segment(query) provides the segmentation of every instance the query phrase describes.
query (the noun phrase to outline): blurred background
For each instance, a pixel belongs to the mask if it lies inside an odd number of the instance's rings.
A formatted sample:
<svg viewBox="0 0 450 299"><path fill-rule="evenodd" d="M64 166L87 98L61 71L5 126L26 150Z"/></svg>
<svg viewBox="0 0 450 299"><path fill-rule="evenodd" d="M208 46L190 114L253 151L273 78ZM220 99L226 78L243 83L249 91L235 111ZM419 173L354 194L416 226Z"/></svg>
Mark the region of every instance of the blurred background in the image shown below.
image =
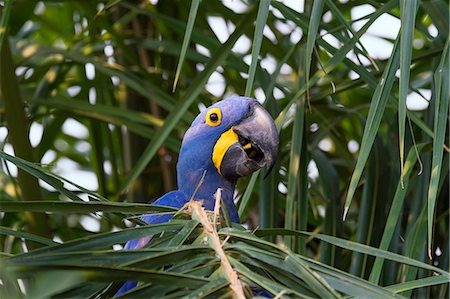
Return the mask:
<svg viewBox="0 0 450 299"><path fill-rule="evenodd" d="M276 227L318 232L389 250L448 270L449 260L448 102L449 94L448 48L449 40L449 2L444 0L422 1L242 1L238 0L202 1L195 7L196 1L19 1L3 1L2 24L8 30L2 35L0 119L0 151L34 163L39 181L17 171L19 162L3 156L0 171L0 202L29 201L70 201L69 193L84 201L99 201L90 191L112 202L147 203L176 188L176 161L183 134L198 113L216 101L237 94L255 97L271 112L280 131L280 156L274 171L266 178L259 174L240 180L235 197L242 220L250 229ZM100 232L109 232L132 225L119 213L32 213L21 211L0 213L1 226L23 230L61 242ZM296 251L363 278L371 276L374 258L304 237L292 239L283 240ZM428 276L429 272L387 261L380 276L381 285ZM22 239L0 235L0 245L4 253L15 254L25 250ZM448 293L448 287L440 285L403 293L408 296L442 296ZM42 178L50 173L59 184L51 185Z"/></svg>

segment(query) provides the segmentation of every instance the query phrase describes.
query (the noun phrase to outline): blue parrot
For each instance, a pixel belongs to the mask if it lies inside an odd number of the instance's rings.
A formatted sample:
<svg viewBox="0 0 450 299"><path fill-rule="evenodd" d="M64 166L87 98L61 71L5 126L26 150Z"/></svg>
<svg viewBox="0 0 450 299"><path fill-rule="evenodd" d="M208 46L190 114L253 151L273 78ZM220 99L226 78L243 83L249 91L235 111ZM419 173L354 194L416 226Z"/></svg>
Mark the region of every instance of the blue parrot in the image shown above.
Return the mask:
<svg viewBox="0 0 450 299"><path fill-rule="evenodd" d="M185 134L181 146L177 168L177 176L178 190L170 192L153 202L154 205L169 206L179 208L183 207L193 196L195 200L202 200L204 208L208 210L214 210L215 194L218 188L222 189L222 198L232 222L239 223L239 216L233 200L235 187L237 179L248 175L265 166L270 172L277 158L279 140L277 130L269 113L254 99L246 97L235 96L220 101L209 107L197 116ZM150 214L141 216L142 221L151 224L163 223L170 220L173 215L161 214ZM130 241L124 246L125 250L142 248L150 241L151 236ZM127 282L117 291L116 296L125 292L136 286L138 282Z"/></svg>

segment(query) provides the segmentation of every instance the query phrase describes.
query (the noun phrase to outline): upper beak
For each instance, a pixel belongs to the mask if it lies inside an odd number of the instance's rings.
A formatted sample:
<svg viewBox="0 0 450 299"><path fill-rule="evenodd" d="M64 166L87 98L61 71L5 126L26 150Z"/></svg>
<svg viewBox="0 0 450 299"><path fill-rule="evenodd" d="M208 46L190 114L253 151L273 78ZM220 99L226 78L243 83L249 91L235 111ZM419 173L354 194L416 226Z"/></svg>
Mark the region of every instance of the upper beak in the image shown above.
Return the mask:
<svg viewBox="0 0 450 299"><path fill-rule="evenodd" d="M279 140L278 133L272 118L270 115L259 103L255 102L252 106L250 111L245 119L239 124L230 129L237 135L238 140L230 145L226 151L220 166L220 173L225 177L231 179L236 179L243 176L246 176L265 166L267 167L267 174L272 169L277 159Z"/></svg>

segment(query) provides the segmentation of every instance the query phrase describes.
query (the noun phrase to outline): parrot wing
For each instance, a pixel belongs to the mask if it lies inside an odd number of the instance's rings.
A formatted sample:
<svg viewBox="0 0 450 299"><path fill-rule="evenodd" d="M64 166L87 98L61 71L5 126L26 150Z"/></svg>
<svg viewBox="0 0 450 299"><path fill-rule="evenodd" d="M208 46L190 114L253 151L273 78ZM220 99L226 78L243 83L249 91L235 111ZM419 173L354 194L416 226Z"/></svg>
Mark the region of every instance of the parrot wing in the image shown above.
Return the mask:
<svg viewBox="0 0 450 299"><path fill-rule="evenodd" d="M151 204L155 205L175 207L176 208L180 208L184 206L189 200L188 196L182 192L178 191L173 191L166 194ZM146 214L141 216L141 220L149 224L158 224L168 222L173 216L173 214L158 214ZM126 250L134 250L142 248L151 241L152 236L147 236L142 238L128 241L123 248ZM126 292L136 286L137 282L133 281L129 281L124 283L120 289L117 292L114 297Z"/></svg>

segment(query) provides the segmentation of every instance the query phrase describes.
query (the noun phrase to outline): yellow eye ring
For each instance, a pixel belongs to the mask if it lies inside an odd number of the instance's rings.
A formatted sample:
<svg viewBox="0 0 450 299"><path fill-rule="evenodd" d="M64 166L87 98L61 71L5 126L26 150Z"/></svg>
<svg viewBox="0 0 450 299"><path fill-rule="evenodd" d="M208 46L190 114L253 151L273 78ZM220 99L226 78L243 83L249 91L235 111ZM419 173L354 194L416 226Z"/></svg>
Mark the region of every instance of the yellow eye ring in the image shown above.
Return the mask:
<svg viewBox="0 0 450 299"><path fill-rule="evenodd" d="M218 108L213 108L209 110L206 115L206 124L210 125L211 126L216 126L220 125L222 117L221 110Z"/></svg>

